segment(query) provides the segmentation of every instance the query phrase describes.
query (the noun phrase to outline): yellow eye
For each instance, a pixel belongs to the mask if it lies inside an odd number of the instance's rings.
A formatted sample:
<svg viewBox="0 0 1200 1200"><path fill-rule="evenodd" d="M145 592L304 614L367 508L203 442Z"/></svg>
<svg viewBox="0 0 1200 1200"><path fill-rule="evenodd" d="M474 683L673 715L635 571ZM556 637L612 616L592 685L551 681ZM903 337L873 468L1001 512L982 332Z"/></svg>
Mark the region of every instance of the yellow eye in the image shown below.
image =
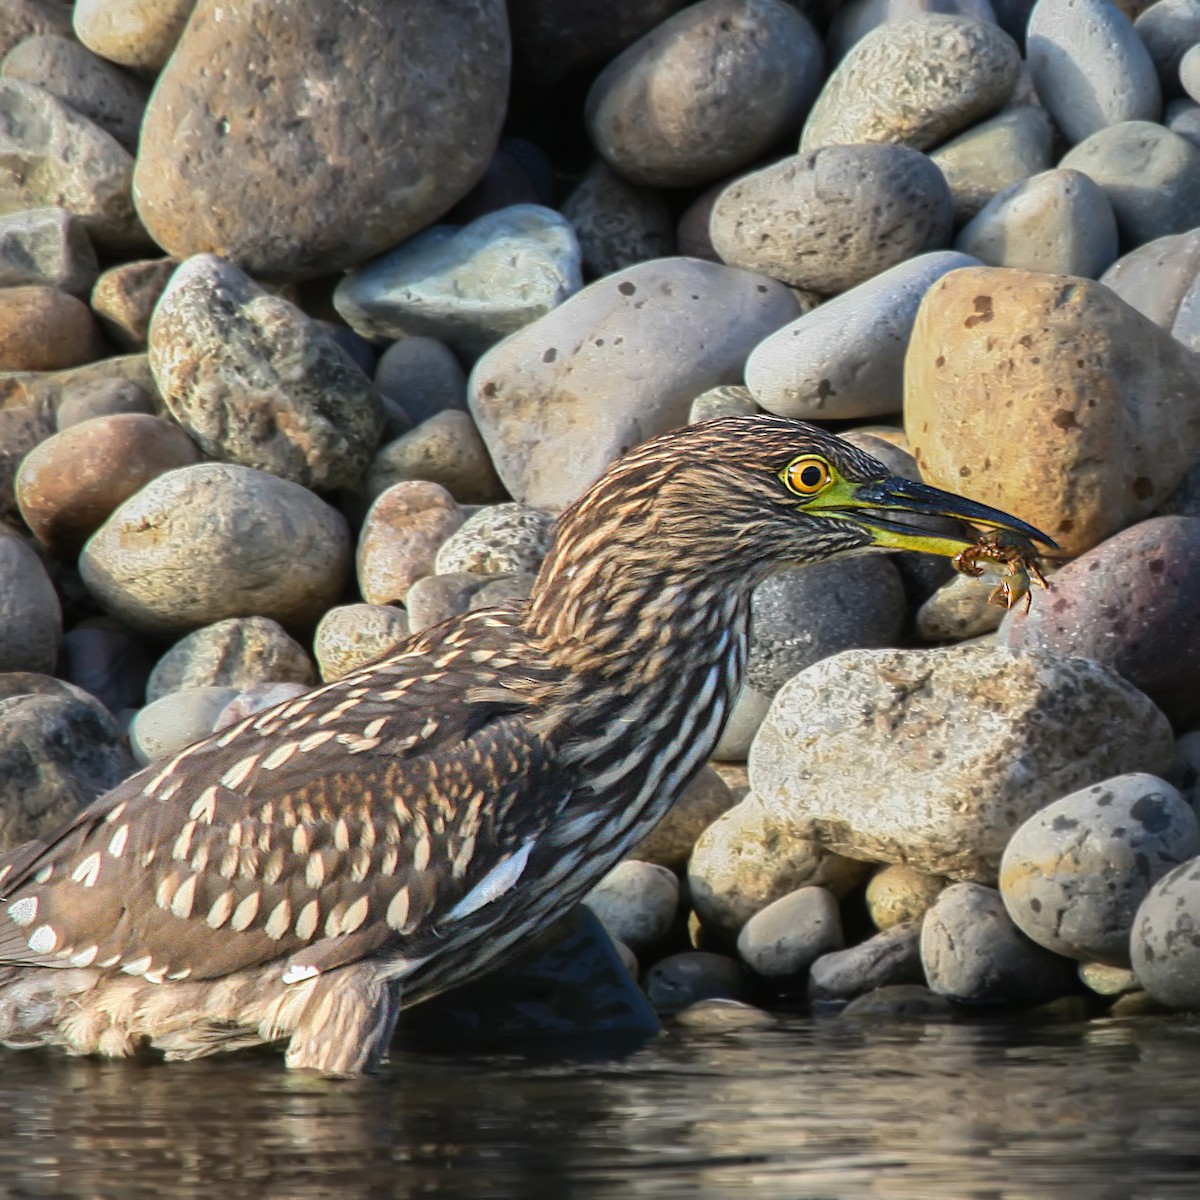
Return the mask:
<svg viewBox="0 0 1200 1200"><path fill-rule="evenodd" d="M782 480L791 491L801 496L813 496L828 487L833 480L831 468L824 458L813 455L805 455L795 459L786 467L781 476Z"/></svg>

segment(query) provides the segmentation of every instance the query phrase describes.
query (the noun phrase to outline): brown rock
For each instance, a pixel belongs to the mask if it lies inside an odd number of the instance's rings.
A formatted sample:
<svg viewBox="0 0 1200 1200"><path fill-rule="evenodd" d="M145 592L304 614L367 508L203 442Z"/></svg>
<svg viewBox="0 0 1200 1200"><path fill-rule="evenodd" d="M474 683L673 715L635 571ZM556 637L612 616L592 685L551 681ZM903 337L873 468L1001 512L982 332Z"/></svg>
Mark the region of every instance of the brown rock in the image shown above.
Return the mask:
<svg viewBox="0 0 1200 1200"><path fill-rule="evenodd" d="M195 5L195 0L76 0L74 11L74 30L81 42L96 53L113 62L135 69L156 71L167 62Z"/></svg>
<svg viewBox="0 0 1200 1200"><path fill-rule="evenodd" d="M1194 355L1100 284L1081 278L998 268L968 268L941 277L926 294L916 320L905 369L905 424L923 475L930 482L1016 514L1053 536L1068 555L1080 554L1120 528L1153 512L1182 478L1200 448L1200 386Z"/></svg>
<svg viewBox="0 0 1200 1200"><path fill-rule="evenodd" d="M104 353L104 343L99 328L87 306L75 297L51 287L27 286L0 289L0 371L51 371L77 366L94 360Z"/></svg>
<svg viewBox="0 0 1200 1200"><path fill-rule="evenodd" d="M39 541L61 557L72 557L118 506L154 478L169 470L199 462L200 451L176 423L157 417L132 413L99 417L76 424L46 439L26 456L16 475L16 497L23 517Z"/></svg>
<svg viewBox="0 0 1200 1200"><path fill-rule="evenodd" d="M94 418L129 413L155 415L156 409L153 397L139 384L132 379L103 379L81 384L67 391L58 406L55 418L58 431Z"/></svg>
<svg viewBox="0 0 1200 1200"><path fill-rule="evenodd" d="M508 35L503 0L475 0L470 4L398 5L390 0L359 0L337 5L281 5L272 0L251 0L231 7L222 0L200 0L156 87L146 113L135 176L138 211L160 245L179 258L210 249L267 278L302 279L350 267L392 247L426 226L469 190L488 166L505 112L508 87Z"/></svg>
<svg viewBox="0 0 1200 1200"><path fill-rule="evenodd" d="M109 338L117 345L127 350L140 351L146 348L149 326L155 307L179 263L177 259L165 258L124 263L111 268L99 276L91 295L91 307Z"/></svg>
<svg viewBox="0 0 1200 1200"><path fill-rule="evenodd" d="M677 870L685 868L697 841L704 831L735 804L735 797L721 776L710 766L705 766L656 827L633 851L630 857Z"/></svg>

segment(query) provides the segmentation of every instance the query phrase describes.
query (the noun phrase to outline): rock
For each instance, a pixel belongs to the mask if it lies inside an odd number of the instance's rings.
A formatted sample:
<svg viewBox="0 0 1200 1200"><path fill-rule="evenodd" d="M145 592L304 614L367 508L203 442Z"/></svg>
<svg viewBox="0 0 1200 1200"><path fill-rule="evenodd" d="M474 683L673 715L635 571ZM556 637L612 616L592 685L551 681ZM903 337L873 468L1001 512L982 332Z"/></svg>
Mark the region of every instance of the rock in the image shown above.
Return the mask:
<svg viewBox="0 0 1200 1200"><path fill-rule="evenodd" d="M494 504L504 499L506 494L496 474L485 445L470 414L458 409L446 409L427 418L413 429L380 448L368 469L365 486L368 497L375 498L399 482L418 480L439 484L461 504Z"/></svg>
<svg viewBox="0 0 1200 1200"><path fill-rule="evenodd" d="M71 9L56 0L8 0L0 13L0 58L23 40L34 35L45 33L68 36L71 32Z"/></svg>
<svg viewBox="0 0 1200 1200"><path fill-rule="evenodd" d="M138 133L150 90L142 81L68 37L44 34L33 36L18 44L0 63L0 75L38 86L55 96L108 133L132 153L136 153Z"/></svg>
<svg viewBox="0 0 1200 1200"><path fill-rule="evenodd" d="M960 268L977 264L978 260L957 252L939 251L910 259L816 308L763 339L746 360L745 381L758 402L772 413L801 419L822 420L888 415L902 409L904 360L920 301L935 279Z"/></svg>
<svg viewBox="0 0 1200 1200"><path fill-rule="evenodd" d="M824 57L819 36L799 11L780 0L702 0L661 23L608 64L592 84L585 106L586 127L596 149L621 176L637 184L678 187L710 182L754 160L800 126L820 87Z"/></svg>
<svg viewBox="0 0 1200 1200"><path fill-rule="evenodd" d="M727 784L712 767L706 765L668 811L666 815L632 852L633 858L678 871L685 869L699 837L715 820L734 806L735 799Z"/></svg>
<svg viewBox="0 0 1200 1200"><path fill-rule="evenodd" d="M690 951L673 955L661 960L647 971L643 980L643 988L649 1001L659 1013L675 1012L707 999L738 999L742 991L741 974L735 959L709 952Z"/></svg>
<svg viewBox="0 0 1200 1200"><path fill-rule="evenodd" d="M880 988L852 1000L840 1013L841 1018L851 1020L915 1021L920 1022L953 1020L957 1014L951 1002L924 986L905 984Z"/></svg>
<svg viewBox="0 0 1200 1200"><path fill-rule="evenodd" d="M403 609L385 605L358 603L331 608L322 618L315 631L313 648L323 682L332 682L397 648L409 635L409 621Z"/></svg>
<svg viewBox="0 0 1200 1200"><path fill-rule="evenodd" d="M54 586L40 558L20 536L0 528L0 611L5 615L0 627L0 674L21 671L50 674L55 668L62 629L61 607Z"/></svg>
<svg viewBox="0 0 1200 1200"><path fill-rule="evenodd" d="M133 69L155 71L163 67L172 53L195 6L195 0L137 0L132 4L127 0L76 0L74 11L74 30L80 41L97 54L111 61Z"/></svg>
<svg viewBox="0 0 1200 1200"><path fill-rule="evenodd" d="M1192 350L1200 350L1200 287L1196 283L1200 268L1200 229L1160 238L1140 246L1116 261L1100 279L1123 300Z"/></svg>
<svg viewBox="0 0 1200 1200"><path fill-rule="evenodd" d="M1027 57L1039 98L1069 141L1077 144L1105 127L1128 121L1157 121L1161 112L1161 93L1153 61L1129 18L1108 0L1039 0L1031 14L1027 39Z"/></svg>
<svg viewBox="0 0 1200 1200"><path fill-rule="evenodd" d="M1134 29L1149 54L1157 73L1161 89L1165 95L1175 94L1179 88L1179 63L1189 47L1200 41L1200 0L1159 0L1142 11L1134 21Z"/></svg>
<svg viewBox="0 0 1200 1200"><path fill-rule="evenodd" d="M728 416L743 416L756 415L762 411L749 388L739 385L713 387L702 393L693 400L689 413L688 424Z"/></svg>
<svg viewBox="0 0 1200 1200"><path fill-rule="evenodd" d="M403 339L388 347L378 360L374 378L376 386L384 396L398 401L414 424L419 424L446 409L466 409L466 377L454 354L446 345L431 338L413 337Z"/></svg>
<svg viewBox="0 0 1200 1200"><path fill-rule="evenodd" d="M509 79L507 22L501 0L482 0L468 5L398 6L388 0L356 0L352 6L283 8L269 0L250 0L231 9L220 0L200 0L157 84L145 115L135 177L138 210L159 245L179 258L214 250L257 276L296 279L329 274L385 252L425 227L471 189L490 161L505 111Z"/></svg>
<svg viewBox="0 0 1200 1200"><path fill-rule="evenodd" d="M986 0L849 0L832 12L827 38L827 45L831 60L836 62L843 58L850 49L868 33L882 25L909 20L933 13L939 13L968 17L977 21L996 24L996 16L992 5Z"/></svg>
<svg viewBox="0 0 1200 1200"><path fill-rule="evenodd" d="M596 160L561 207L562 214L571 223L579 242L584 271L594 278L610 274L638 263L669 255L674 251L674 228L670 210L656 191L628 183L602 160Z"/></svg>
<svg viewBox="0 0 1200 1200"><path fill-rule="evenodd" d="M673 872L661 866L628 858L608 872L582 900L601 921L610 936L628 946L636 954L653 949L665 941L672 928L679 902L679 883Z"/></svg>
<svg viewBox="0 0 1200 1200"><path fill-rule="evenodd" d="M1135 915L1130 945L1132 967L1140 983L1156 1001L1174 1008L1194 1009L1200 1006L1200 940L1197 936L1197 913L1200 909L1200 858L1192 858L1161 878L1152 886Z"/></svg>
<svg viewBox="0 0 1200 1200"><path fill-rule="evenodd" d="M410 481L395 484L384 491L373 503L364 522L357 549L356 566L359 587L365 600L372 604L389 604L401 601L416 580L434 572L435 555L451 535L463 525L464 515L460 506L446 490L437 483Z"/></svg>
<svg viewBox="0 0 1200 1200"><path fill-rule="evenodd" d="M1200 517L1167 516L1148 519L1110 538L1056 573L1050 603L1035 605L1026 622L1008 617L1001 629L1001 642L1017 654L1030 650L1093 659L1115 670L1149 696L1178 727L1187 728L1200 719L1200 702L1194 684L1200 656Z"/></svg>
<svg viewBox="0 0 1200 1200"><path fill-rule="evenodd" d="M735 938L747 921L774 901L804 887L821 886L839 898L847 895L866 873L865 865L833 855L815 841L802 837L795 826L769 815L752 793L713 822L697 840L688 868L688 888L693 906L707 932L729 941Z"/></svg>
<svg viewBox="0 0 1200 1200"><path fill-rule="evenodd" d="M26 286L0 289L0 371L49 371L65 369L93 361L104 354L104 345L100 330L86 305L74 296L51 287Z"/></svg>
<svg viewBox="0 0 1200 1200"><path fill-rule="evenodd" d="M468 611L473 597L493 580L494 576L472 572L457 572L453 574L430 575L416 581L409 590L404 601L408 615L410 631L414 634L449 617Z"/></svg>
<svg viewBox="0 0 1200 1200"><path fill-rule="evenodd" d="M954 208L944 177L925 155L898 145L852 145L825 147L785 159L738 179L722 192L713 208L710 226L712 244L726 264L764 273L791 285L831 294L847 290L917 255L949 244Z"/></svg>
<svg viewBox="0 0 1200 1200"><path fill-rule="evenodd" d="M940 876L926 874L903 864L894 864L877 869L867 885L865 896L868 913L875 926L882 931L919 921L946 885L946 880Z"/></svg>
<svg viewBox="0 0 1200 1200"><path fill-rule="evenodd" d="M1179 65L1179 80L1188 96L1194 101L1200 102L1200 55L1194 46L1184 52Z"/></svg>
<svg viewBox="0 0 1200 1200"><path fill-rule="evenodd" d="M59 557L73 558L92 534L108 519L115 509L153 479L172 469L199 463L201 456L196 446L174 422L139 412L99 417L71 425L41 442L23 459L15 481L16 498L23 518L38 540Z"/></svg>
<svg viewBox="0 0 1200 1200"><path fill-rule="evenodd" d="M93 419L133 413L151 416L155 414L156 408L153 398L146 389L133 380L113 378L83 383L64 391L55 414L55 425L58 432Z"/></svg>
<svg viewBox="0 0 1200 1200"><path fill-rule="evenodd" d="M781 897L756 913L745 924L737 937L737 950L742 962L759 976L770 978L787 978L802 974L819 957L845 946L837 899L826 889L819 887L805 887Z"/></svg>
<svg viewBox="0 0 1200 1200"><path fill-rule="evenodd" d="M1006 913L998 891L972 883L959 883L947 888L926 914L920 937L920 955L929 986L935 993L962 1001L982 1003L1043 1003L1073 991L1074 964L1040 947L1019 931Z"/></svg>
<svg viewBox="0 0 1200 1200"><path fill-rule="evenodd" d="M472 361L496 342L551 311L582 287L580 247L571 226L562 215L537 205L522 204L492 212L459 229L444 224L431 227L379 259L347 274L334 291L334 304L349 326L370 340L423 336L439 339Z"/></svg>
<svg viewBox="0 0 1200 1200"><path fill-rule="evenodd" d="M324 329L289 302L267 292L229 262L203 253L178 266L155 311L149 332L149 358L157 383L172 413L207 454L218 459L269 472L310 488L323 489L355 485L365 472L382 427L381 401L373 385Z"/></svg>
<svg viewBox="0 0 1200 1200"><path fill-rule="evenodd" d="M719 740L712 752L712 759L724 762L744 762L754 738L769 708L773 693L762 691L748 684L743 684L727 719Z"/></svg>
<svg viewBox="0 0 1200 1200"><path fill-rule="evenodd" d="M155 308L179 264L175 258L164 258L122 263L105 271L97 280L91 295L90 304L106 333L115 344L126 350L140 351L146 348L150 322Z"/></svg>
<svg viewBox="0 0 1200 1200"><path fill-rule="evenodd" d="M63 208L46 207L13 212L0 217L0 288L11 288L29 285L51 287L84 298L89 292L99 271L95 253L82 221Z"/></svg>
<svg viewBox="0 0 1200 1200"><path fill-rule="evenodd" d="M218 715L239 694L237 688L213 685L172 692L148 704L135 715L129 727L130 746L137 763L142 766L174 754L194 742L214 732Z"/></svg>
<svg viewBox="0 0 1200 1200"><path fill-rule="evenodd" d="M811 964L808 985L809 1000L850 1000L880 988L924 983L920 952L920 922L910 921L891 927L850 948L834 950L819 957Z"/></svg>
<svg viewBox="0 0 1200 1200"><path fill-rule="evenodd" d="M891 142L921 150L935 146L1001 108L1012 94L1020 69L1020 54L1011 38L994 25L952 15L926 15L913 20L884 24L864 36L848 53L831 76L814 105L800 140L801 152L837 144Z"/></svg>
<svg viewBox="0 0 1200 1200"><path fill-rule="evenodd" d="M1141 988L1132 969L1116 967L1102 963L1091 963L1081 962L1078 967L1078 978L1090 991L1103 996L1115 996L1131 993Z"/></svg>
<svg viewBox="0 0 1200 1200"><path fill-rule="evenodd" d="M929 156L944 176L953 198L955 224L962 224L971 219L999 192L1053 166L1055 129L1044 109L1025 103L1009 109L947 141Z"/></svg>
<svg viewBox="0 0 1200 1200"><path fill-rule="evenodd" d="M988 265L1097 278L1117 258L1119 247L1116 219L1104 191L1087 175L1072 169L1055 169L1024 179L998 192L960 232L955 242L956 248Z"/></svg>
<svg viewBox="0 0 1200 1200"><path fill-rule="evenodd" d="M932 284L917 315L906 364L905 422L915 455L928 482L1020 515L1055 538L1067 556L1079 554L1120 528L1152 512L1180 480L1200 448L1200 411L1191 402L1197 385L1191 354L1098 283L1074 277L994 268L974 268L951 273Z"/></svg>
<svg viewBox="0 0 1200 1200"><path fill-rule="evenodd" d="M739 379L748 352L765 336L796 315L797 304L784 285L750 272L697 260L674 258L636 265L590 285L545 316L512 336L480 358L470 380L470 406L498 473L511 496L521 503L558 510L573 501L630 445L684 423L692 398L707 388Z"/></svg>
<svg viewBox="0 0 1200 1200"><path fill-rule="evenodd" d="M120 733L113 719L95 701L85 701L69 695L21 694L0 701L0 848L7 849L49 834L76 815L81 808L130 774L134 765L120 745Z"/></svg>
<svg viewBox="0 0 1200 1200"><path fill-rule="evenodd" d="M761 1029L774 1028L777 1020L769 1013L744 1003L730 999L714 998L699 1001L674 1014L674 1024L680 1027L705 1032L721 1033L746 1029Z"/></svg>
<svg viewBox="0 0 1200 1200"><path fill-rule="evenodd" d="M1200 105L1190 99L1173 101L1168 105L1164 117L1164 123L1170 131L1183 137L1196 147L1200 148Z"/></svg>
<svg viewBox="0 0 1200 1200"><path fill-rule="evenodd" d="M219 711L212 724L212 733L226 728L246 718L278 706L287 704L312 690L308 684L275 681L253 684L241 690Z"/></svg>
<svg viewBox="0 0 1200 1200"><path fill-rule="evenodd" d="M149 704L172 693L204 687L219 686L243 690L256 684L270 682L292 682L310 685L316 681L313 665L306 651L273 619L251 616L220 621L185 636L159 659L149 678L146 695Z"/></svg>
<svg viewBox="0 0 1200 1200"><path fill-rule="evenodd" d="M488 506L471 515L458 530L446 537L436 555L435 566L437 575L445 575L466 572L493 574L525 572L536 573L551 544L552 517L543 511L513 503Z"/></svg>
<svg viewBox="0 0 1200 1200"><path fill-rule="evenodd" d="M100 702L112 714L139 707L144 703L146 685L153 662L141 640L109 618L91 618L65 633L60 643L56 670L60 677L73 683Z"/></svg>
<svg viewBox="0 0 1200 1200"><path fill-rule="evenodd" d="M85 584L99 603L133 628L157 636L172 636L230 617L257 615L294 627L311 626L340 597L351 566L350 535L342 516L300 485L234 464L203 463L162 474L119 507L87 544L78 563Z"/></svg>
<svg viewBox="0 0 1200 1200"><path fill-rule="evenodd" d="M484 585L470 595L468 610L504 605L513 600L524 601L530 597L537 575L529 572L520 572L512 574L501 574L487 577Z"/></svg>
<svg viewBox="0 0 1200 1200"><path fill-rule="evenodd" d="M949 581L935 591L921 606L916 616L915 631L917 637L926 642L963 641L990 633L998 628L1003 618L1004 609L990 602L990 597L997 585L995 578L987 574L977 577L955 574Z"/></svg>
<svg viewBox="0 0 1200 1200"><path fill-rule="evenodd" d="M1110 202L1123 237L1132 246L1191 229L1195 222L1194 198L1200 190L1200 150L1183 137L1149 121L1129 121L1102 129L1076 146L1060 160L1059 167L1080 170L1100 186Z"/></svg>
<svg viewBox="0 0 1200 1200"><path fill-rule="evenodd" d="M55 205L76 216L99 251L117 255L147 250L150 243L134 212L130 186L135 162L129 152L107 133L47 91L18 80L0 77L0 215Z"/></svg>
<svg viewBox="0 0 1200 1200"><path fill-rule="evenodd" d="M1000 892L1011 920L1032 940L1063 957L1129 967L1129 936L1136 910L1154 883L1179 863L1200 854L1200 828L1195 813L1174 788L1162 780L1145 774L1126 774L1067 795L1034 814L1014 834L1004 852L999 876Z"/></svg>
<svg viewBox="0 0 1200 1200"><path fill-rule="evenodd" d="M941 649L848 651L815 664L789 681L778 693L749 754L750 783L768 819L836 852L867 861L902 862L927 873L985 882L994 881L1003 849L1013 831L1034 812L1070 790L1129 771L1162 772L1173 755L1168 723L1152 702L1108 669L1090 661L1035 654L1017 658L975 645Z"/></svg>

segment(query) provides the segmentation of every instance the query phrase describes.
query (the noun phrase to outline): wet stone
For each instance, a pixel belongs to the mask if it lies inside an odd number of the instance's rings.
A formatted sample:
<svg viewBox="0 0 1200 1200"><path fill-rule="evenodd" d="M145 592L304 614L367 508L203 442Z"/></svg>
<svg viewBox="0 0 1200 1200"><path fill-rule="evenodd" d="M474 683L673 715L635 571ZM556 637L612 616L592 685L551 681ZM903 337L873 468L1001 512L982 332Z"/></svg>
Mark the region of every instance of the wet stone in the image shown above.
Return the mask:
<svg viewBox="0 0 1200 1200"><path fill-rule="evenodd" d="M514 503L505 503L484 508L470 516L457 531L444 539L435 557L435 574L444 575L471 572L486 574L536 572L550 547L553 517L542 510Z"/></svg>
<svg viewBox="0 0 1200 1200"><path fill-rule="evenodd" d="M841 1019L883 1021L909 1021L920 1022L953 1020L958 1014L951 1002L930 989L916 984L901 984L879 988L853 1000L840 1013Z"/></svg>
<svg viewBox="0 0 1200 1200"><path fill-rule="evenodd" d="M315 631L313 648L323 682L332 682L397 648L409 635L409 621L404 609L387 605L358 603L333 607L325 613Z"/></svg>
<svg viewBox="0 0 1200 1200"><path fill-rule="evenodd" d="M34 285L52 287L82 298L88 295L99 271L96 255L83 223L79 218L60 207L44 207L16 211L0 216L0 288Z"/></svg>
<svg viewBox="0 0 1200 1200"><path fill-rule="evenodd" d="M849 1000L879 988L898 985L924 983L924 975L919 951L920 925L919 921L909 921L891 927L850 948L834 950L819 957L811 964L808 985L809 1000Z"/></svg>
<svg viewBox="0 0 1200 1200"><path fill-rule="evenodd" d="M698 1001L673 1015L675 1026L702 1032L733 1032L745 1029L765 1029L774 1027L777 1021L771 1014L753 1006L735 1000L715 998Z"/></svg>
<svg viewBox="0 0 1200 1200"><path fill-rule="evenodd" d="M739 999L743 990L741 973L737 961L727 956L703 951L689 951L670 956L659 961L645 973L642 982L643 989L650 1002L658 1013L676 1012L708 999Z"/></svg>
<svg viewBox="0 0 1200 1200"><path fill-rule="evenodd" d="M608 872L582 900L598 918L612 937L626 945L637 954L653 949L665 941L673 926L679 902L679 883L674 873L665 867L633 859L627 859Z"/></svg>
<svg viewBox="0 0 1200 1200"><path fill-rule="evenodd" d="M806 887L779 898L752 916L741 929L737 939L737 951L742 962L759 976L770 978L788 978L803 974L818 958L845 946L838 901L828 890L818 887Z"/></svg>
<svg viewBox="0 0 1200 1200"><path fill-rule="evenodd" d="M1140 989L1141 985L1132 969L1116 967L1103 963L1080 962L1078 969L1079 980L1091 991L1101 996L1117 996L1131 993Z"/></svg>
<svg viewBox="0 0 1200 1200"><path fill-rule="evenodd" d="M218 716L239 693L236 687L212 685L171 692L148 704L135 715L129 727L130 746L137 763L142 766L175 753L214 731Z"/></svg>

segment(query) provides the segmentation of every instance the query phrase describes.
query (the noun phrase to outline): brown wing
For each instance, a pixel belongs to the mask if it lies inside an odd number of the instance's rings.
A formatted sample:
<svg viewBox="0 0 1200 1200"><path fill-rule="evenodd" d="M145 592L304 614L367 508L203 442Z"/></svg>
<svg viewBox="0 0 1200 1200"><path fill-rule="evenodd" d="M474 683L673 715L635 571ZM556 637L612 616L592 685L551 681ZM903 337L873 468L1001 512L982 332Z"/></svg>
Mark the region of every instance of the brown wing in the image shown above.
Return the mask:
<svg viewBox="0 0 1200 1200"><path fill-rule="evenodd" d="M411 644L399 655L247 720L135 775L97 801L47 844L24 847L0 861L0 963L54 966L95 965L155 980L215 977L278 959L321 971L380 951L420 958L438 947L440 921L469 918L516 869L575 786L556 764L555 748L537 730L540 710L507 687L518 636L509 617L483 613ZM537 679L533 665L521 678Z"/></svg>

